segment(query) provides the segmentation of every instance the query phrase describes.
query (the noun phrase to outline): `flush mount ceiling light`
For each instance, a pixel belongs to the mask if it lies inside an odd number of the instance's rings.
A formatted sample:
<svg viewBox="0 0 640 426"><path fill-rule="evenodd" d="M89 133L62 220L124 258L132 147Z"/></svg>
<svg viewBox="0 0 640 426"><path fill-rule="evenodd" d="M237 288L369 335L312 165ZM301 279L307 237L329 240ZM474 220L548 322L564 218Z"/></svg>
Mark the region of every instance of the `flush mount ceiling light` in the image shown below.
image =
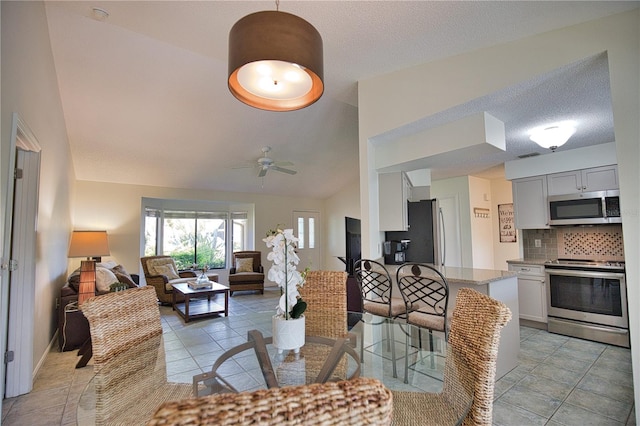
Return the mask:
<svg viewBox="0 0 640 426"><path fill-rule="evenodd" d="M541 127L532 130L530 134L530 139L542 147L554 151L559 147L565 144L567 141L576 131L575 125L572 123L561 123L549 126Z"/></svg>
<svg viewBox="0 0 640 426"><path fill-rule="evenodd" d="M93 7L92 10L92 18L98 21L104 21L109 17L109 13L105 10L101 8L97 7Z"/></svg>
<svg viewBox="0 0 640 426"><path fill-rule="evenodd" d="M321 35L311 24L299 17L278 10L279 1L276 1L276 11L262 11L245 16L235 23L229 34L228 86L232 94L243 103L256 108L272 111L292 111L306 107L317 101L323 95L323 47Z"/></svg>

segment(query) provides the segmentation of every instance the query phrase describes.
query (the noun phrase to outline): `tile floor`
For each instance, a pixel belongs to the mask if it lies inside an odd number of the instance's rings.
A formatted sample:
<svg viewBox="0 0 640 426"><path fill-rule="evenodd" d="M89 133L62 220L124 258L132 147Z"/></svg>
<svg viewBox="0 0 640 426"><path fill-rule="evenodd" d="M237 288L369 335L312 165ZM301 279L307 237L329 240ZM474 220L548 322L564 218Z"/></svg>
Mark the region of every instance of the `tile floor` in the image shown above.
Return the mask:
<svg viewBox="0 0 640 426"><path fill-rule="evenodd" d="M630 354L629 350L549 333L531 328L521 327L521 349L519 366L498 381L495 388L494 425L635 425ZM61 353L54 349L47 357L37 376L31 394L3 400L2 425L76 425L76 406L80 395L93 373L91 361L87 367L78 370L74 368L77 358L75 351ZM193 375L207 370L223 351L245 340L248 324L238 323L236 329L228 329L223 320L215 319L194 321L186 324L168 307L161 307L167 360L180 366L174 380L190 382ZM250 311L269 311L274 309L278 293L277 289L267 289L264 296L249 293L238 294L230 299L230 315L238 315Z"/></svg>

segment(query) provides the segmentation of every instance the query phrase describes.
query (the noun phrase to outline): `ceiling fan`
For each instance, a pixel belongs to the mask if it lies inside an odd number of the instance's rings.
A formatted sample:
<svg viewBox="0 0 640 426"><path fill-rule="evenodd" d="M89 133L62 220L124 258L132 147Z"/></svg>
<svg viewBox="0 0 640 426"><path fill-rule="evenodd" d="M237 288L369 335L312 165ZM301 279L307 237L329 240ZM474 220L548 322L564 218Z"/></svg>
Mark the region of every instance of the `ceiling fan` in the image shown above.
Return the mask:
<svg viewBox="0 0 640 426"><path fill-rule="evenodd" d="M271 150L272 147L266 146L262 148L263 156L257 159L257 166L259 169L258 173L258 177L264 177L270 169L272 170L292 175L296 175L297 171L288 169L281 166L291 166L294 164L288 161L284 162L277 162L268 156L268 154ZM252 166L244 166L247 167L254 167Z"/></svg>

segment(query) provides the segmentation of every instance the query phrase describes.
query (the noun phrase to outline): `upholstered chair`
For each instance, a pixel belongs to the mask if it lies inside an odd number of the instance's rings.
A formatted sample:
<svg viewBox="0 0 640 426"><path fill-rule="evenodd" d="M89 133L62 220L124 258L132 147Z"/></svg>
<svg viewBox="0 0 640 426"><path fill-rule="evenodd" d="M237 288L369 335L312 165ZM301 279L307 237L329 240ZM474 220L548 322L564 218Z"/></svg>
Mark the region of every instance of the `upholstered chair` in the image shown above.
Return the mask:
<svg viewBox="0 0 640 426"><path fill-rule="evenodd" d="M264 292L264 270L261 261L261 251L239 251L233 253L232 265L229 272L229 277L230 297L236 291L243 291L250 290L259 291L262 295Z"/></svg>
<svg viewBox="0 0 640 426"><path fill-rule="evenodd" d="M178 271L174 261L170 256L164 256L150 256L140 258L145 278L147 284L155 288L158 300L163 304L172 304L173 289L172 285L178 283L185 283L197 276L196 272L190 271ZM178 292L176 302L183 302L184 298Z"/></svg>

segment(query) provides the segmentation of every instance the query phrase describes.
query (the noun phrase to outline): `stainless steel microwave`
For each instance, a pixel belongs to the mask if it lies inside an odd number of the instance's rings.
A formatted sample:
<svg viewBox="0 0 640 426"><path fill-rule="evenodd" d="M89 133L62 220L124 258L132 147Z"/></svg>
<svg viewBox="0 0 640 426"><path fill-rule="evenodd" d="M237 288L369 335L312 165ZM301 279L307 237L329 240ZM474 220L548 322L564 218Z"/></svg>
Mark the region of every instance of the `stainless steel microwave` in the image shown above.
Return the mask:
<svg viewBox="0 0 640 426"><path fill-rule="evenodd" d="M605 191L585 192L572 194L549 196L548 199L550 225L604 224L617 223L621 223L619 195L619 190L609 190Z"/></svg>

